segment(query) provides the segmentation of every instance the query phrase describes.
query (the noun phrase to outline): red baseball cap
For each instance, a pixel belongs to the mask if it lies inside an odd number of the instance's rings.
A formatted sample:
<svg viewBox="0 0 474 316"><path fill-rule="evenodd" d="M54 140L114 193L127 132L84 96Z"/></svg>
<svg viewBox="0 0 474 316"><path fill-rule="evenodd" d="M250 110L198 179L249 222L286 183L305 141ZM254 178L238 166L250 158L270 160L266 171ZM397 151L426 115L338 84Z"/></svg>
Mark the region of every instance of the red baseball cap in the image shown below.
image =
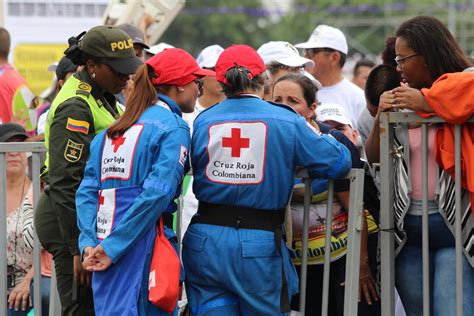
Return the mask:
<svg viewBox="0 0 474 316"><path fill-rule="evenodd" d="M252 47L245 45L238 45L234 44L226 49L222 52L218 59L215 67L216 71L216 80L227 85L227 81L225 77L226 72L231 68L236 67L242 67L248 69L250 72L251 79L256 76L262 73L267 69L262 59L256 51Z"/></svg>
<svg viewBox="0 0 474 316"><path fill-rule="evenodd" d="M186 85L198 78L206 76L215 76L215 72L213 71L200 68L193 57L189 53L182 49L176 48L169 48L155 55L146 61L146 64L153 68L156 76L151 82L156 85L166 84L180 86Z"/></svg>

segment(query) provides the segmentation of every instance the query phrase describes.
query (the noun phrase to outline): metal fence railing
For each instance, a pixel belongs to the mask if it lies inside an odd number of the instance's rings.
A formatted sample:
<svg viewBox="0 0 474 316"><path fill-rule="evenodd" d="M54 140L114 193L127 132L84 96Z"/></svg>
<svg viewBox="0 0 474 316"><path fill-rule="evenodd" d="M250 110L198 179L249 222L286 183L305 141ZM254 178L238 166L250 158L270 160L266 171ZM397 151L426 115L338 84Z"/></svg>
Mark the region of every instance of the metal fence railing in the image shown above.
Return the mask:
<svg viewBox="0 0 474 316"><path fill-rule="evenodd" d="M429 258L428 221L428 191L427 168L427 126L431 123L444 123L443 119L436 117L424 119L414 113L402 112L386 112L381 114L380 121L380 150L381 206L380 219L381 277L381 291L382 315L393 316L395 312L394 294L395 278L395 240L393 230L395 226L394 213L394 167L393 163L394 145L394 124L401 124L420 123L422 130L422 211L422 246L423 268L423 315L429 315L433 313L430 309ZM455 221L456 285L456 311L452 311L452 315L463 315L462 286L463 281L461 269L462 261L461 208L461 125L455 125ZM473 116L467 122L474 122Z"/></svg>
<svg viewBox="0 0 474 316"><path fill-rule="evenodd" d="M0 315L7 315L7 256L6 215L6 154L10 152L23 152L32 154L29 174L31 178L33 187L33 206L37 205L41 194L40 177L40 169L43 164L43 158L46 150L43 143L30 143L25 142L21 143L0 143L0 233L0 251L0 293L3 293L0 299ZM32 294L35 314L41 316L41 263L40 256L41 246L35 231L35 239L33 252L34 282L34 289ZM50 315L56 315L59 308L59 302L57 298L54 273L53 268L53 276L51 280L51 288Z"/></svg>
<svg viewBox="0 0 474 316"><path fill-rule="evenodd" d="M363 206L364 174L364 169L353 169L344 177L350 180L350 193L348 235L348 240L346 258L346 274L344 304L344 315L357 315L358 307L359 279L360 250L362 223L365 218ZM306 171L300 171L297 176L304 179L304 185L305 189L304 202L303 231L300 288L300 314L305 315L306 292L307 278L307 265L309 225L309 212L311 197L311 181L308 177ZM325 255L323 281L323 287L322 308L321 315L328 315L329 289L331 243L332 211L334 191L334 180L329 181L326 218L325 247Z"/></svg>
<svg viewBox="0 0 474 316"><path fill-rule="evenodd" d="M350 194L347 250L344 315L357 315L358 299L359 273L360 244L361 240L362 220L365 220L363 208L364 169L353 169L344 177L350 180ZM0 224L0 231L6 232L6 153L11 152L25 152L32 153L32 163L29 170L33 184L33 205L37 205L41 193L39 175L45 149L43 143L0 143L0 202ZM297 176L303 180L305 190L304 203L303 231L300 294L300 314L305 315L308 251L309 210L311 198L311 182L305 170L301 170ZM328 311L329 291L329 283L331 244L332 211L334 190L334 181L329 181L327 206L326 225L325 260L323 284L323 298L322 315L327 315ZM3 310L7 315L7 280L6 233L1 233L0 238L0 292L2 296L0 300L0 316ZM35 232L34 257L34 307L35 315L41 315L41 291L40 286L41 270L40 253L41 247ZM57 290L53 274L51 285L51 292L50 315L58 315L60 308L60 304L57 298ZM180 237L180 227L179 212L178 211L177 230Z"/></svg>

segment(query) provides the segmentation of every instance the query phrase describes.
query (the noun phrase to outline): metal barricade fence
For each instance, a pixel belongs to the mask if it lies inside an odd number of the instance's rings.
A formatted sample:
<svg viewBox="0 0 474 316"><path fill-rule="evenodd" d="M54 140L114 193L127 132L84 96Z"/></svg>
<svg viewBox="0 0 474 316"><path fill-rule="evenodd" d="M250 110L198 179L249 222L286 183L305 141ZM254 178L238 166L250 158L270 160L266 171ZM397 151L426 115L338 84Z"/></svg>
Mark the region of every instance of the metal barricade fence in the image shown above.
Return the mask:
<svg viewBox="0 0 474 316"><path fill-rule="evenodd" d="M363 208L364 169L353 169L344 177L350 180L350 196L347 250L344 315L357 315L359 270L360 246L361 239L362 220L365 220ZM41 193L39 175L42 164L41 157L45 152L44 143L26 143L0 143L0 195L2 203L0 203L0 231L6 231L6 152L27 152L32 153L32 166L30 171L33 185L33 205L37 205ZM303 178L305 191L304 200L303 234L302 245L301 275L300 288L300 314L305 315L307 269L308 253L309 210L311 198L311 181L304 169L297 173L297 178ZM332 212L334 189L334 181L330 180L328 190L325 253L323 288L323 298L322 315L327 315L328 311L331 240ZM0 292L3 296L0 300L0 311L7 313L7 279L6 234L0 233ZM41 271L40 253L41 247L35 231L34 258L34 305L35 315L41 316L41 291L40 287ZM51 284L51 294L50 315L56 315L59 311L59 302L57 298L57 291L53 270L53 276ZM177 211L177 236L181 236L180 218L181 214Z"/></svg>
<svg viewBox="0 0 474 316"><path fill-rule="evenodd" d="M430 309L429 258L428 223L428 213L427 140L427 124L432 123L445 123L443 119L436 117L424 119L412 112L385 112L380 115L380 162L381 192L380 224L381 272L381 293L382 315L393 316L395 312L394 294L395 282L395 244L394 231L395 227L394 214L394 168L392 155L394 154L394 124L400 124L420 123L422 128L422 249L423 271L423 315L429 315L433 313ZM453 315L463 315L462 288L462 258L461 213L461 125L455 125L455 242L456 264L456 311L453 311ZM474 116L467 121L474 122Z"/></svg>
<svg viewBox="0 0 474 316"><path fill-rule="evenodd" d="M0 314L7 315L7 256L6 247L7 243L6 214L6 154L9 152L23 152L32 154L32 163L29 172L32 180L33 192L33 206L37 205L40 195L40 169L43 163L42 158L46 150L43 143L30 143L26 142L16 143L12 142L10 143L0 143L0 222L0 292L2 296L0 299ZM41 315L41 291L40 287L41 283L41 272L40 253L41 249L40 244L35 231L34 252L34 293L34 301L35 315ZM54 302L54 294L56 294L56 287L54 281L55 279L53 275L51 287L51 296ZM50 305L50 310L55 310L55 307Z"/></svg>
<svg viewBox="0 0 474 316"><path fill-rule="evenodd" d="M364 169L352 169L345 177L350 180L350 186L348 236L346 259L345 290L344 297L344 315L357 315L358 310L359 276L360 254L361 234L363 225L362 222L365 218L363 205L364 173ZM309 224L309 212L311 197L311 179L308 178L306 171L302 171L297 174L297 178L303 178L305 187L304 202L303 230L300 288L300 314L305 315L307 272ZM334 191L334 180L330 180L328 190L327 209L326 213L325 252L323 283L323 290L321 315L324 316L328 315L329 290L330 265L332 225L332 211Z"/></svg>
<svg viewBox="0 0 474 316"><path fill-rule="evenodd" d="M345 285L344 315L357 315L358 303L359 279L360 253L362 222L365 218L363 204L363 196L365 171L362 169L351 169L343 179L348 179L350 183L348 236L347 243ZM295 188L304 187L304 207L302 241L302 251L301 266L299 311L300 315L305 315L306 292L307 278L308 252L309 224L309 212L312 194L311 181L306 170L302 169L295 176L302 179L304 184L295 186ZM331 244L332 211L334 192L334 180L330 180L328 187L328 194L326 218L325 247L325 255L323 279L322 316L328 315L329 290ZM183 202L182 195L178 200L178 204L176 232L178 239L179 248L181 244L181 213ZM192 175L191 171L188 175Z"/></svg>

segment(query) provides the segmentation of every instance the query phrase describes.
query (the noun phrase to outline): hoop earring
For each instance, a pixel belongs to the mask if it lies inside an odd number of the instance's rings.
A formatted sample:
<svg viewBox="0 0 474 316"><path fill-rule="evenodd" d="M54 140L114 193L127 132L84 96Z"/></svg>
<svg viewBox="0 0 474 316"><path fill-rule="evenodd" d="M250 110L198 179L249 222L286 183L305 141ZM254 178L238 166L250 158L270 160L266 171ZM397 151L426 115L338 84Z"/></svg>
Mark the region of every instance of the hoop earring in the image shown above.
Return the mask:
<svg viewBox="0 0 474 316"><path fill-rule="evenodd" d="M92 78L95 78L96 76L95 72L94 74L93 72L91 75Z"/></svg>

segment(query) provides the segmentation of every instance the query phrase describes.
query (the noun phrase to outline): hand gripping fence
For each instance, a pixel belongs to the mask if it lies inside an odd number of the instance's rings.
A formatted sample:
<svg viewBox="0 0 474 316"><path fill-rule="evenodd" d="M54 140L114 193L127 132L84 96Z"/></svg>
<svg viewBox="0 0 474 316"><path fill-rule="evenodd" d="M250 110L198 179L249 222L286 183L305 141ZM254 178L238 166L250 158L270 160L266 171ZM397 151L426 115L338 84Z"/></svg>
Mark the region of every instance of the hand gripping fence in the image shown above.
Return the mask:
<svg viewBox="0 0 474 316"><path fill-rule="evenodd" d="M381 293L382 315L395 316L395 295L394 291L395 281L395 245L394 230L395 226L394 215L394 185L393 181L394 169L392 159L394 144L394 126L398 124L421 123L422 133L422 245L423 271L423 315L431 315L430 306L429 264L428 215L427 144L427 126L431 123L444 123L443 118L435 117L424 119L414 113L402 112L383 112L380 118L380 150L381 192L380 224L381 272ZM461 207L461 125L457 124L455 128L455 214L454 218L455 236L456 270L456 310L452 311L452 315L463 316L463 293L462 262ZM467 122L474 123L474 115Z"/></svg>

